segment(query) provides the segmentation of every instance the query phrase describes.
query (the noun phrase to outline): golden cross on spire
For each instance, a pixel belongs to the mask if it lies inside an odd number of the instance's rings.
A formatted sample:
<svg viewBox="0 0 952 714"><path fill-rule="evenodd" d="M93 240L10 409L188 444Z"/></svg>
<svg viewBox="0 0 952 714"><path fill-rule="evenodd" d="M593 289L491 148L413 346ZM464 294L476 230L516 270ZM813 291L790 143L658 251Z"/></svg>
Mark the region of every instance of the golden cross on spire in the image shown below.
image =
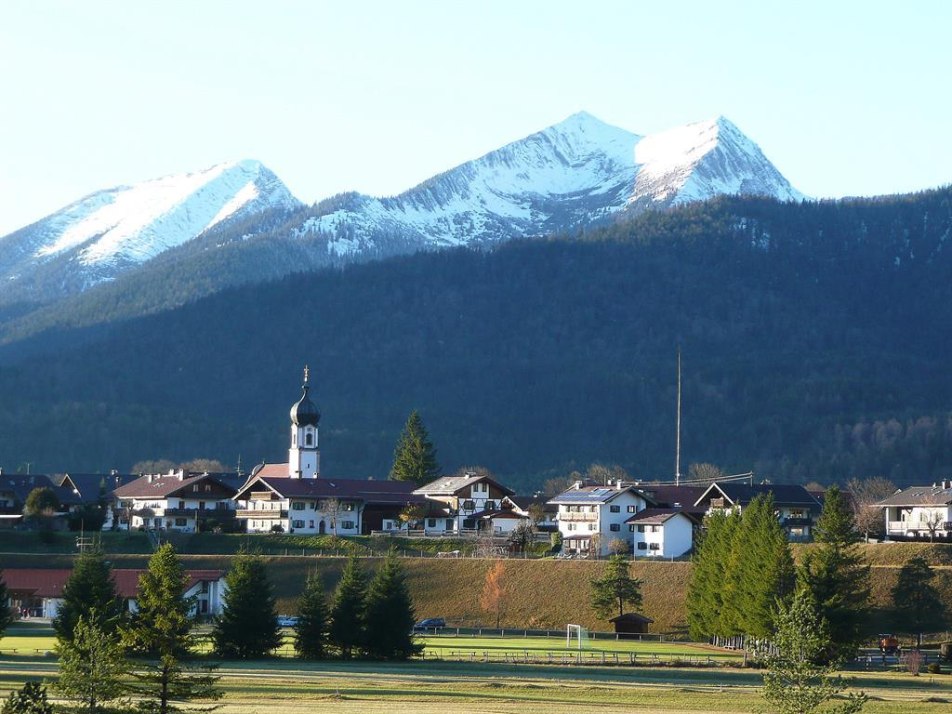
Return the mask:
<svg viewBox="0 0 952 714"><path fill-rule="evenodd" d="M309 367L305 364L304 371L304 383L307 384L309 380Z"/></svg>

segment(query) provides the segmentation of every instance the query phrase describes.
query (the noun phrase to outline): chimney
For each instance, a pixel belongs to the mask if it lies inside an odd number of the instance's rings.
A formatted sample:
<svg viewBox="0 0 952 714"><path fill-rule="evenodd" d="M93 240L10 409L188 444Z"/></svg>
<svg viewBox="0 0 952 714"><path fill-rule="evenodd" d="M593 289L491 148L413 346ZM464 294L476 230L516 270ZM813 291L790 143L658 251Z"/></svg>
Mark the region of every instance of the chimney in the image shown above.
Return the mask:
<svg viewBox="0 0 952 714"><path fill-rule="evenodd" d="M582 481L575 481L573 485L573 489L578 490L582 489Z"/></svg>

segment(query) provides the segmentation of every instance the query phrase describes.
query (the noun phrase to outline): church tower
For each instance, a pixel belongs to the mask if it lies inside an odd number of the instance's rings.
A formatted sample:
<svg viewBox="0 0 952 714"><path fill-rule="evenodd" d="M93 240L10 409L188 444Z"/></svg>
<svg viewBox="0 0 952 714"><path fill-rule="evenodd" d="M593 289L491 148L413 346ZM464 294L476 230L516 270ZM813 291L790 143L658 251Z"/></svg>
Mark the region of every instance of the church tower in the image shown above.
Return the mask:
<svg viewBox="0 0 952 714"><path fill-rule="evenodd" d="M291 446L289 452L289 478L317 478L319 473L318 423L320 418L320 413L315 405L308 396L309 388L309 369L305 366L304 372L303 393L299 401L293 405L290 411L291 427Z"/></svg>

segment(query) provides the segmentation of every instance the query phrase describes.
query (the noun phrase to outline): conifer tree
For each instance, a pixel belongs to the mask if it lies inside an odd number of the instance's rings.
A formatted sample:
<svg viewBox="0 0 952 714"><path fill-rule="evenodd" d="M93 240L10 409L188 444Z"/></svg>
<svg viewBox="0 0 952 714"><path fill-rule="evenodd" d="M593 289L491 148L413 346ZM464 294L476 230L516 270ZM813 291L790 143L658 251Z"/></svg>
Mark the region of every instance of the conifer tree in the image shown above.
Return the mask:
<svg viewBox="0 0 952 714"><path fill-rule="evenodd" d="M265 656L280 645L282 641L280 630L277 623L276 605L272 587L266 571L264 562L260 555L241 552L234 560L231 569L226 576L227 591L224 597L223 612L215 620L212 636L216 652L222 657L242 659L259 658Z"/></svg>
<svg viewBox="0 0 952 714"><path fill-rule="evenodd" d="M328 637L328 609L325 598L325 593L323 585L318 577L313 574L306 579L305 587L299 602L298 615L298 620L295 626L294 647L299 657L310 659L321 659L325 657Z"/></svg>
<svg viewBox="0 0 952 714"><path fill-rule="evenodd" d="M855 527L849 505L836 486L826 490L823 508L816 527L816 537L819 545L805 556L800 571L800 579L810 591L820 616L829 624L830 644L824 655L827 662L838 662L854 657L864 637L863 629L869 608L870 589L869 568L858 549L859 535Z"/></svg>
<svg viewBox="0 0 952 714"><path fill-rule="evenodd" d="M932 583L936 573L922 556L914 556L901 568L897 582L892 591L894 607L904 631L910 631L917 635L917 648L921 646L923 631L927 629L934 632L942 630L946 625L948 620L944 603L938 591Z"/></svg>
<svg viewBox="0 0 952 714"><path fill-rule="evenodd" d="M98 628L110 633L116 632L122 613L122 604L117 595L111 567L98 545L93 548L80 554L64 587L63 600L52 623L57 636L60 641L72 639L74 627L82 616L95 623Z"/></svg>
<svg viewBox="0 0 952 714"><path fill-rule="evenodd" d="M367 587L366 577L360 567L356 556L352 556L345 567L335 593L330 613L329 642L340 650L342 658L350 658L355 650L359 650L364 644L365 623L364 618Z"/></svg>
<svg viewBox="0 0 952 714"><path fill-rule="evenodd" d="M776 515L773 497L769 494L757 496L744 508L732 548L731 568L726 576L730 584L731 602L722 604L737 633L762 638L768 638L774 630L774 621L779 603L789 599L795 588L795 569L787 538Z"/></svg>
<svg viewBox="0 0 952 714"><path fill-rule="evenodd" d="M436 451L431 442L418 412L415 410L411 412L395 449L393 466L389 475L390 480L412 481L422 485L434 480L438 477L440 471L436 459Z"/></svg>
<svg viewBox="0 0 952 714"><path fill-rule="evenodd" d="M191 632L194 622L192 614L196 599L185 597L188 576L172 544L163 544L150 558L148 570L140 576L137 597L138 608L127 627L123 628L123 640L131 650L151 656L158 656L158 663L140 667L133 675L138 683L131 689L141 698L139 710L164 714L181 710L180 704L193 700L213 700L222 696L215 686L218 679L212 668L204 667L196 671L183 664L194 641Z"/></svg>
<svg viewBox="0 0 952 714"><path fill-rule="evenodd" d="M104 621L93 608L88 614L81 615L74 625L70 639L60 639L55 648L60 668L59 677L54 686L65 697L79 702L79 711L91 714L102 712L105 704L118 700L125 692L123 679L129 670L117 633L102 628L99 623Z"/></svg>
<svg viewBox="0 0 952 714"><path fill-rule="evenodd" d="M11 610L9 599L9 593L3 575L2 570L0 570L0 638L13 621L13 614Z"/></svg>
<svg viewBox="0 0 952 714"><path fill-rule="evenodd" d="M609 559L604 577L591 580L591 601L592 607L598 617L602 619L608 619L613 615L616 608L619 616L624 614L626 604L636 608L641 606L643 598L640 589L642 582L630 576L629 559L623 555L615 555Z"/></svg>
<svg viewBox="0 0 952 714"><path fill-rule="evenodd" d="M694 640L702 640L718 635L725 635L721 625L720 615L724 604L724 586L726 578L728 555L731 551L739 519L736 515L717 510L707 515L704 520L704 528L694 555L691 580L688 589L686 605L690 635Z"/></svg>
<svg viewBox="0 0 952 714"><path fill-rule="evenodd" d="M365 628L364 648L369 656L380 659L406 659L422 650L422 646L414 643L412 633L415 617L413 605L405 581L405 576L395 553L392 549L371 582L367 592L364 624Z"/></svg>
<svg viewBox="0 0 952 714"><path fill-rule="evenodd" d="M54 710L53 705L49 702L45 684L36 680L25 682L21 689L12 691L0 710L0 714L53 714Z"/></svg>
<svg viewBox="0 0 952 714"><path fill-rule="evenodd" d="M827 624L819 614L809 591L801 588L793 597L789 604L781 604L776 620L776 629L771 639L777 650L765 658L763 695L773 711L783 714L806 714L823 711L833 714L854 714L862 710L868 697L862 693L851 693L843 697L841 693L847 684L834 674L835 666L821 666L817 664L829 647ZM835 698L838 702L832 706L825 706Z"/></svg>

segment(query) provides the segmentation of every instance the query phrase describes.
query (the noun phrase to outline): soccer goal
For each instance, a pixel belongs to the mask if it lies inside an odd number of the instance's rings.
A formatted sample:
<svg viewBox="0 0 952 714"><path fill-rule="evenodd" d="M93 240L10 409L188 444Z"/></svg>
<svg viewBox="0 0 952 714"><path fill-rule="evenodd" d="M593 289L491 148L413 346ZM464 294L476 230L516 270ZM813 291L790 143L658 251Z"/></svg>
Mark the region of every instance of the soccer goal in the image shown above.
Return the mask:
<svg viewBox="0 0 952 714"><path fill-rule="evenodd" d="M586 627L575 624L568 624L566 632L566 649L574 648L572 643L573 637L577 642L576 649L581 650L589 646L589 633Z"/></svg>

